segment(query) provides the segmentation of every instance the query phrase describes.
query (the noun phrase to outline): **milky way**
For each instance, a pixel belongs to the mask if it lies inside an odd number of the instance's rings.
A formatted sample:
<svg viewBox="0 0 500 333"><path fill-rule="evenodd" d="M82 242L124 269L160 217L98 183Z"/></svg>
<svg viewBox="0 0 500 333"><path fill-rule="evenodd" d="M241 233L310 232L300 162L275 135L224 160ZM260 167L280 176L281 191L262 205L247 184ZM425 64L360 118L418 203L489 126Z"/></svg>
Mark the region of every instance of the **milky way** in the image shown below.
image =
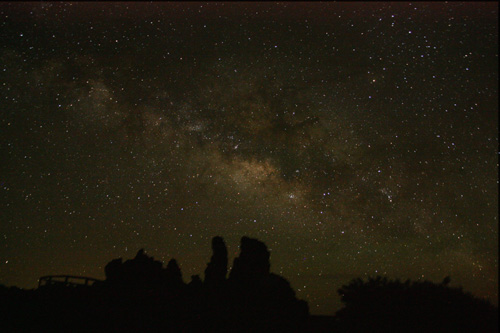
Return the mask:
<svg viewBox="0 0 500 333"><path fill-rule="evenodd" d="M498 288L498 3L401 3L0 3L2 49L0 54L2 115L0 119L1 164L0 283L32 289L42 274L71 274L104 278L103 266L114 257L132 258L140 247L159 260L178 259L186 283L192 274L201 274L210 258L211 237L221 235L228 245L230 260L237 255L239 239L245 235L263 240L271 250L271 270L288 278L298 297L308 301L312 313L333 314L341 305L335 290L355 277L382 276L440 281L446 276L475 295L497 302Z"/></svg>

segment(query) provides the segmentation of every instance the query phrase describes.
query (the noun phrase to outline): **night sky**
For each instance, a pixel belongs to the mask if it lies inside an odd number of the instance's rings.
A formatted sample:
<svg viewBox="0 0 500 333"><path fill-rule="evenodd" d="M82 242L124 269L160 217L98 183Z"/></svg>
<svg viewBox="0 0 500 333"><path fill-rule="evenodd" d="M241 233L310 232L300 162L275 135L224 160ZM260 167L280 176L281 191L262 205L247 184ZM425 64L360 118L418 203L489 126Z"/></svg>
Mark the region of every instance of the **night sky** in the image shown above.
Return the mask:
<svg viewBox="0 0 500 333"><path fill-rule="evenodd" d="M286 277L299 298L307 300L312 314L333 314L341 305L336 289L357 277L374 276L440 282L449 274L453 285L498 303L498 3L244 3L4 3L0 3L0 97L2 113L0 117L0 284L34 288L40 275L67 274L104 278L104 266L113 258L132 259L140 248L165 263L173 257L179 262L185 282L203 272L211 255L211 237L221 235L228 246L230 265L239 252L239 240L244 235L262 240L271 251L271 271Z"/></svg>

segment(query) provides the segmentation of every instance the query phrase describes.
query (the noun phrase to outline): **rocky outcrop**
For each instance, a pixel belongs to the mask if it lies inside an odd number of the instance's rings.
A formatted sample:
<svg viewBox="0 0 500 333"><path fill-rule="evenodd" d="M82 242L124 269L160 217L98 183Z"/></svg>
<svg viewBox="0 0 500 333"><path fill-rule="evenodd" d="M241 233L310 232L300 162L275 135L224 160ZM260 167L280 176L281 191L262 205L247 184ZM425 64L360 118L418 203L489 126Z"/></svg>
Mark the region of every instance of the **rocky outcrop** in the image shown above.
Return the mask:
<svg viewBox="0 0 500 333"><path fill-rule="evenodd" d="M226 246L222 237L217 236L212 239L212 248L213 254L210 261L207 265L205 272L205 278L204 283L206 287L212 288L216 288L220 286L225 282L227 273L228 259L228 255Z"/></svg>
<svg viewBox="0 0 500 333"><path fill-rule="evenodd" d="M134 258L123 262L121 258L112 260L105 266L106 282L107 285L118 285L132 287L142 287L153 288L162 286L177 285L182 284L182 275L179 267L175 259L170 260L166 268L163 268L163 263L145 254L144 249L140 249Z"/></svg>
<svg viewBox="0 0 500 333"><path fill-rule="evenodd" d="M266 276L270 273L270 253L267 249L266 245L261 241L244 236L241 240L240 251L239 257L235 258L229 278L234 281L243 281Z"/></svg>

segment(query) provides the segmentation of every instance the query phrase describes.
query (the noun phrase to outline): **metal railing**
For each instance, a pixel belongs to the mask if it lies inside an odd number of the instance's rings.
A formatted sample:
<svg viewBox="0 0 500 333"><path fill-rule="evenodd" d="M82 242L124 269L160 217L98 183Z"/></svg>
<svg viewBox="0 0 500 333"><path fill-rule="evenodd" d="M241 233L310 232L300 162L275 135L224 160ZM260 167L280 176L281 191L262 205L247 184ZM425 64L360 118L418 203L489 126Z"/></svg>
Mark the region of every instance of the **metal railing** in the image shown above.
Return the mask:
<svg viewBox="0 0 500 333"><path fill-rule="evenodd" d="M38 283L38 287L45 286L59 285L68 286L83 286L81 285L89 286L93 285L95 282L99 282L103 280L101 280L89 277L78 276L64 275L51 275L45 276L40 277Z"/></svg>

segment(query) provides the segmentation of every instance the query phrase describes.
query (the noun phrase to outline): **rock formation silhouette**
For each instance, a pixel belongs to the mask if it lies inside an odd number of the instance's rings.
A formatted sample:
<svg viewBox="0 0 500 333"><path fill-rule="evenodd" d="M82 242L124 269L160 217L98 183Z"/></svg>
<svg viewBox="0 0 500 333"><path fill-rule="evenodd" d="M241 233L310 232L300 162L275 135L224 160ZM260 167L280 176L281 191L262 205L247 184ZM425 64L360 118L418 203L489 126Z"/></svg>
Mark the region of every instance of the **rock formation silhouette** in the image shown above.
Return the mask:
<svg viewBox="0 0 500 333"><path fill-rule="evenodd" d="M167 277L169 277L172 281L180 278L180 270L176 262L168 265L166 270L162 266L162 262L154 260L154 258L145 254L144 249L140 249L137 253L134 259L123 262L121 258L115 259L108 263L105 267L106 283L109 285L118 285L132 287L157 287L162 284L167 283Z"/></svg>
<svg viewBox="0 0 500 333"><path fill-rule="evenodd" d="M450 279L446 277L440 285L429 282L391 281L380 277L370 279L366 282L358 278L338 290L345 308L338 311L335 317L310 316L307 303L297 298L287 279L271 272L270 253L265 244L257 239L242 236L239 256L235 258L228 278L228 252L222 236L212 238L212 256L206 268L204 281L197 275L192 275L190 283L184 283L180 267L175 259L171 259L166 265L147 255L143 249L139 250L134 258L124 261L120 258L111 260L105 267L106 280L92 284L50 283L41 285L35 290L25 290L0 286L0 332L34 331L51 332L99 331L114 332L254 332L258 331L289 332L333 331L338 332L383 332L388 331L409 332L448 331L458 332L469 331L498 332L498 312L491 304L465 293L461 289L448 287Z"/></svg>
<svg viewBox="0 0 500 333"><path fill-rule="evenodd" d="M240 250L241 251L239 257L235 258L229 278L234 281L243 281L268 275L270 271L270 261L269 263L270 254L265 244L259 240L246 237L242 237L241 241Z"/></svg>
<svg viewBox="0 0 500 333"><path fill-rule="evenodd" d="M182 285L184 283L182 279L182 274L180 268L175 259L171 259L168 263L166 268L165 268L163 276L166 284L173 287Z"/></svg>
<svg viewBox="0 0 500 333"><path fill-rule="evenodd" d="M148 295L149 304L147 313L162 311L169 313L169 321L179 322L184 320L195 326L200 325L210 330L223 331L247 331L265 328L292 331L296 330L308 319L308 307L306 302L296 299L295 293L286 279L270 272L270 252L262 241L242 236L239 255L235 260L228 279L228 252L222 237L217 236L212 239L212 256L205 270L205 278L203 282L197 275L192 276L189 285L183 282L180 268L175 259L171 259L164 269L162 263L149 256L141 249L134 258L123 262L121 258L111 260L105 267L106 279L103 284L103 291L114 290L113 303L122 303L121 293L126 293L133 302L144 301L144 294ZM143 313L145 309L141 308L133 311L135 315ZM129 308L122 311L128 312Z"/></svg>
<svg viewBox="0 0 500 333"><path fill-rule="evenodd" d="M212 288L216 288L221 286L225 282L227 273L228 259L227 249L222 237L217 236L212 239L212 248L213 254L210 261L207 265L205 272L205 278L204 282L207 287Z"/></svg>
<svg viewBox="0 0 500 333"><path fill-rule="evenodd" d="M276 322L285 321L296 324L298 322L305 321L308 315L308 307L306 302L296 299L295 294L288 281L282 277L276 274L270 273L270 253L264 243L256 239L245 237L241 237L240 256L234 259L233 267L229 276L228 283L228 288L232 298L232 306L234 311L239 314L245 314L247 321L254 322L264 321L271 322ZM294 330L297 327L289 326L288 329Z"/></svg>

